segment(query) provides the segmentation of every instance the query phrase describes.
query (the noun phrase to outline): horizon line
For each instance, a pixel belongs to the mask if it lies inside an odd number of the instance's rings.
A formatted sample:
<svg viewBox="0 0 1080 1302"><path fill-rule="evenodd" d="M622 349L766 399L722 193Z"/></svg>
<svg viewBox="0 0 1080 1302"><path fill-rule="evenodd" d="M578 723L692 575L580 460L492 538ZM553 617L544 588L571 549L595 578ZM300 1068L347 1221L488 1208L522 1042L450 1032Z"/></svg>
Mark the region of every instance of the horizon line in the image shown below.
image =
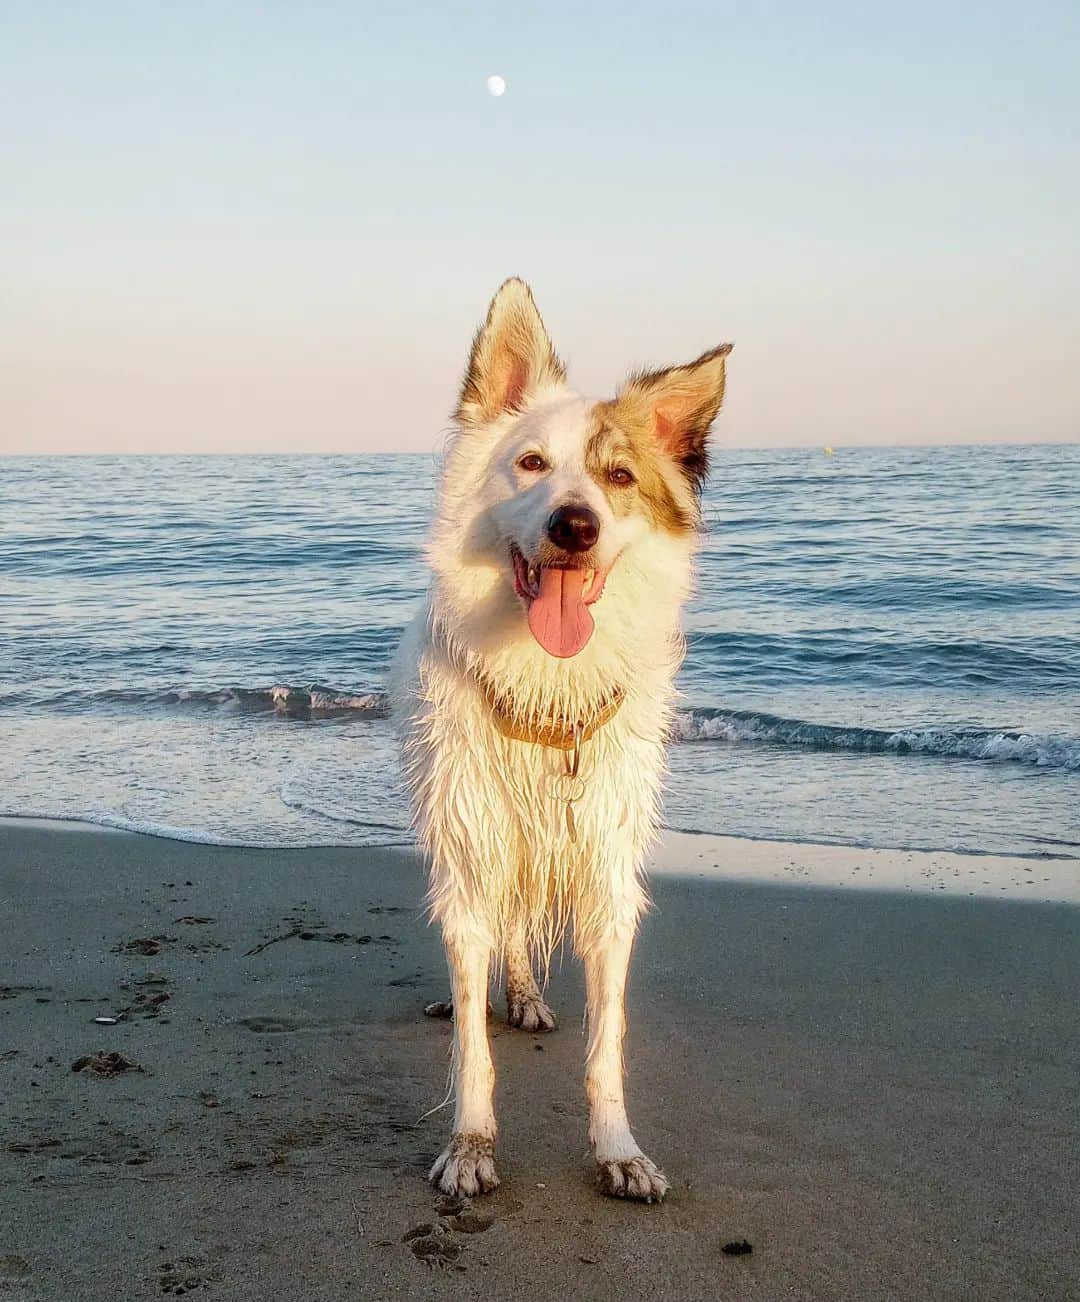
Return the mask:
<svg viewBox="0 0 1080 1302"><path fill-rule="evenodd" d="M393 451L382 449L343 451L196 451L8 452L0 448L0 460L93 459L178 459L182 458L223 459L293 458L297 459L375 457L428 457L441 455L442 448L432 448L427 450ZM851 451L950 448L1068 447L1080 445L1080 434L1063 438L1045 438L1026 440L963 440L938 442L850 443L747 444L727 443L712 446L714 453L721 454L725 451L786 452L823 452L827 447L834 454L842 450Z"/></svg>

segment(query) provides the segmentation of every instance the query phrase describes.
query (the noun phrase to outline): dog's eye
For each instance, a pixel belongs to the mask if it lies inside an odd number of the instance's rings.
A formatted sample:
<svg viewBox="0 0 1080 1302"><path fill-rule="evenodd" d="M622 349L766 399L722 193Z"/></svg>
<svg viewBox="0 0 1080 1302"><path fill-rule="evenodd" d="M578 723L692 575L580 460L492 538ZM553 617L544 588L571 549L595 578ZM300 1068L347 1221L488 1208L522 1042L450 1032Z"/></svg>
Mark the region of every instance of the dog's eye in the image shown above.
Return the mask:
<svg viewBox="0 0 1080 1302"><path fill-rule="evenodd" d="M547 469L547 464L543 457L535 453L530 453L519 459L518 464L519 468L530 473L537 473L543 470Z"/></svg>
<svg viewBox="0 0 1080 1302"><path fill-rule="evenodd" d="M609 479L612 484L622 487L628 486L634 483L634 477L630 470L624 467L613 467L609 473Z"/></svg>

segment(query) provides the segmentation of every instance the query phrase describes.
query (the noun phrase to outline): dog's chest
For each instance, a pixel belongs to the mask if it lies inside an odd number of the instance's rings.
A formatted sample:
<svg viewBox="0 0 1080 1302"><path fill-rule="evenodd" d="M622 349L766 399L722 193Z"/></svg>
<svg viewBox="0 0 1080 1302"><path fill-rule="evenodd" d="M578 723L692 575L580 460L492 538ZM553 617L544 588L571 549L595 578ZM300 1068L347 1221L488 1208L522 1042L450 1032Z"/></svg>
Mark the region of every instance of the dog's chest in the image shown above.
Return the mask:
<svg viewBox="0 0 1080 1302"><path fill-rule="evenodd" d="M653 802L639 798L655 784L657 776L636 773L635 755L619 746L615 735L605 733L584 742L576 749L561 749L519 741L503 741L502 782L524 840L534 848L547 847L565 851L597 844L618 836L639 813L648 817Z"/></svg>

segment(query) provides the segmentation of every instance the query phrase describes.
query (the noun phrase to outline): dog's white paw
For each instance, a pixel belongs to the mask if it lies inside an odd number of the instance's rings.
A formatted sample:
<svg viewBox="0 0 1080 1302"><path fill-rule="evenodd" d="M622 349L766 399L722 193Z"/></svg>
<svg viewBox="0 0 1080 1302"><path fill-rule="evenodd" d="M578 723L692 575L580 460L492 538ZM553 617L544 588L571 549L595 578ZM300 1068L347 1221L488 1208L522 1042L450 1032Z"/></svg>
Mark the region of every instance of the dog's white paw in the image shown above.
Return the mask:
<svg viewBox="0 0 1080 1302"><path fill-rule="evenodd" d="M489 1192L497 1187L499 1183L494 1161L494 1140L479 1133L459 1133L454 1136L435 1162L429 1174L429 1181L444 1194L459 1197L470 1197Z"/></svg>
<svg viewBox="0 0 1080 1302"><path fill-rule="evenodd" d="M670 1186L663 1172L644 1154L630 1158L608 1161L598 1161L596 1178L598 1187L604 1194L614 1197L633 1199L650 1203L662 1201Z"/></svg>
<svg viewBox="0 0 1080 1302"><path fill-rule="evenodd" d="M550 1032L557 1028L557 1019L555 1013L539 994L523 994L507 992L507 1019L510 1026L531 1032Z"/></svg>

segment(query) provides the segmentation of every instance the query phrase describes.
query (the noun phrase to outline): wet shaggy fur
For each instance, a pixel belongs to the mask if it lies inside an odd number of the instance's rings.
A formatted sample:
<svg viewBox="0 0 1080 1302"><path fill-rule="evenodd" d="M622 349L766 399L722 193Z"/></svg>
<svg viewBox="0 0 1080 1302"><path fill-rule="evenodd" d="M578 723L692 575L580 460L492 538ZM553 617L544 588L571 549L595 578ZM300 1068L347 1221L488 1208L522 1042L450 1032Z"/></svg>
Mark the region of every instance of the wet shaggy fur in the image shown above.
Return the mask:
<svg viewBox="0 0 1080 1302"><path fill-rule="evenodd" d="M474 342L447 452L428 550L431 580L426 604L403 638L390 686L416 828L430 866L430 913L442 926L450 971L455 1025L455 1118L450 1141L432 1168L432 1179L445 1193L482 1192L495 1185L493 1074L486 1032L487 991L492 968L506 967L510 1021L534 1030L555 1025L534 978L568 927L586 970L588 1034L586 1085L599 1188L610 1194L650 1201L663 1197L668 1181L636 1144L625 1115L622 1081L623 995L633 938L646 898L640 870L658 824L664 753L682 647L678 616L690 584L708 431L723 399L725 344L686 366L633 376L613 400L600 403L572 392L526 285L510 280L500 289ZM521 590L521 573L544 574L547 566L585 570L593 632L574 654L549 652L529 628L530 593ZM566 817L563 751L506 735L492 712L492 696L512 702L522 732L543 735L543 722L561 718L587 723L602 712L617 692L623 703L582 747L572 820ZM580 554L561 553L548 526L553 512L569 506L592 511L598 526L596 541Z"/></svg>

